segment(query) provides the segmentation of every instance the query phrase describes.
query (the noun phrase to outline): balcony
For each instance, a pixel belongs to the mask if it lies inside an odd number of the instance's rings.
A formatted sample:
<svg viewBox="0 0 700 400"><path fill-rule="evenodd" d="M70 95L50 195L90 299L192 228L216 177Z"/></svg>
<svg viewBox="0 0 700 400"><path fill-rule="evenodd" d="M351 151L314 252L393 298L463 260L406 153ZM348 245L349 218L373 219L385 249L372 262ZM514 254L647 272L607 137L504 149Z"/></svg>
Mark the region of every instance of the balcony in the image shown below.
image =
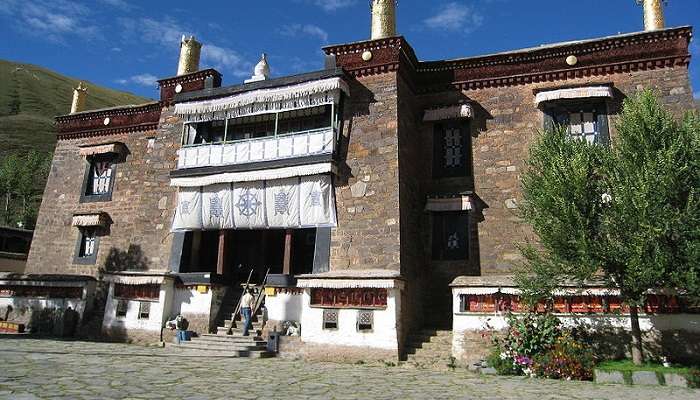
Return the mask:
<svg viewBox="0 0 700 400"><path fill-rule="evenodd" d="M190 145L186 145L178 151L178 169L183 169L218 166L239 165L261 162L273 161L321 155L332 155L335 149L336 135L336 130L330 126L323 128L296 132L279 135L256 138L214 143Z"/></svg>

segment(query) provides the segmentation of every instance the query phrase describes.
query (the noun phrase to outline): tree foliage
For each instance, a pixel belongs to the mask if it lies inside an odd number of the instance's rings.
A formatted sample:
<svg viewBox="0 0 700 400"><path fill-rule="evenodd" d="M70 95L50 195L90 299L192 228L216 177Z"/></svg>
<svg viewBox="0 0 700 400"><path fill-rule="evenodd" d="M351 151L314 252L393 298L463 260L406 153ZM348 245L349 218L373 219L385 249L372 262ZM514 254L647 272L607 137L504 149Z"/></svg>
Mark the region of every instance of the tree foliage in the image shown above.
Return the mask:
<svg viewBox="0 0 700 400"><path fill-rule="evenodd" d="M31 229L35 226L37 214L43 193L43 185L49 172L51 159L49 154L33 151L23 153L14 153L7 155L0 159L0 223L7 226L20 226Z"/></svg>
<svg viewBox="0 0 700 400"><path fill-rule="evenodd" d="M608 287L620 290L623 300L635 307L641 305L648 290L662 288L676 288L694 297L700 295L700 120L696 114L688 114L679 122L661 106L652 92L644 91L625 101L610 148L570 139L561 127L541 133L531 147L526 170L522 180L524 199L522 210L523 216L532 226L539 240L537 244L523 246L522 251L527 261L515 278L530 300L548 298L553 288L563 281L599 281Z"/></svg>

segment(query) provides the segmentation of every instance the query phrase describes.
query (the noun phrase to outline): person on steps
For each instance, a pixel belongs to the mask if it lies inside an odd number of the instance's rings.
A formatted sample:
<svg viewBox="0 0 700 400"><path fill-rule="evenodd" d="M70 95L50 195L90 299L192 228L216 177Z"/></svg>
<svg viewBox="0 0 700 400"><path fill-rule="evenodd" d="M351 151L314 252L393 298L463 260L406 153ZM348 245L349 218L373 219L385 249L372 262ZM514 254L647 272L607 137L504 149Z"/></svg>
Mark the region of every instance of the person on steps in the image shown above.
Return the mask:
<svg viewBox="0 0 700 400"><path fill-rule="evenodd" d="M252 289L248 288L241 299L241 313L244 324L243 332L243 336L249 336L249 330L251 327L252 310L253 310L255 300L252 294Z"/></svg>

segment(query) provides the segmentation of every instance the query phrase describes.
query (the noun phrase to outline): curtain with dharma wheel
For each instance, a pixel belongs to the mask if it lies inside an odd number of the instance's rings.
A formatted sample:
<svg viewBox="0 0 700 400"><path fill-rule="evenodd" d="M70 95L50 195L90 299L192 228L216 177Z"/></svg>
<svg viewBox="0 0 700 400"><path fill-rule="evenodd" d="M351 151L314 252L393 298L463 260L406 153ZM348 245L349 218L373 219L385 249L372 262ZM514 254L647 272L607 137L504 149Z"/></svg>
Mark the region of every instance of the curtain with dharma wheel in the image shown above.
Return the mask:
<svg viewBox="0 0 700 400"><path fill-rule="evenodd" d="M336 215L334 193L330 175L323 174L270 180L216 184L197 187L181 187L178 196L178 202L172 228L175 231L238 229L303 228L336 226Z"/></svg>

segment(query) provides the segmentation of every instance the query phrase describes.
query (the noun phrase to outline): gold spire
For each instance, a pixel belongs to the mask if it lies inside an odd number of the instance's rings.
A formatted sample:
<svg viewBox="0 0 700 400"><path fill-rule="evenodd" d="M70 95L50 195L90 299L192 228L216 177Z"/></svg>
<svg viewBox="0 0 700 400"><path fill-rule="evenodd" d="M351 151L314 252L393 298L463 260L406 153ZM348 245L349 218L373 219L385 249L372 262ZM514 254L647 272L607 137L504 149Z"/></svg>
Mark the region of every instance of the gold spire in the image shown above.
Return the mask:
<svg viewBox="0 0 700 400"><path fill-rule="evenodd" d="M372 23L371 30L371 38L372 40L396 36L396 0L371 0Z"/></svg>
<svg viewBox="0 0 700 400"><path fill-rule="evenodd" d="M197 41L194 36L186 37L183 34L180 45L180 55L177 74L178 76L188 74L199 70L199 66L202 44Z"/></svg>
<svg viewBox="0 0 700 400"><path fill-rule="evenodd" d="M74 114L85 110L86 99L87 95L87 87L80 81L78 87L73 89L73 95L70 114Z"/></svg>
<svg viewBox="0 0 700 400"><path fill-rule="evenodd" d="M638 4L642 4L644 11L644 21L645 31L661 30L665 28L665 24L663 7L667 2L667 0L636 0Z"/></svg>

